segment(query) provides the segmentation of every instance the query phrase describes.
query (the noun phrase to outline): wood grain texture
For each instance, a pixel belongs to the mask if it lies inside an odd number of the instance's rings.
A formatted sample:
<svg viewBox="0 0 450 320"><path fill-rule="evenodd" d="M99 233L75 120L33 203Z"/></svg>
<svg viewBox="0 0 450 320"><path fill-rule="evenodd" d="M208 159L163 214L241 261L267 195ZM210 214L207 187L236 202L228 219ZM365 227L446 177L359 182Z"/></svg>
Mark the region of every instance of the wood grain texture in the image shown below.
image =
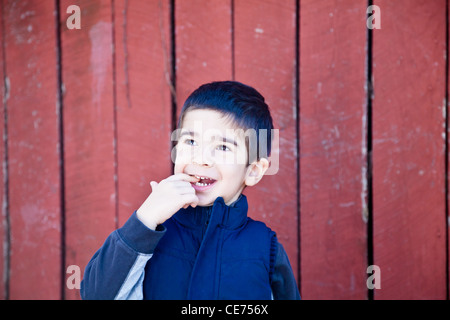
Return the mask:
<svg viewBox="0 0 450 320"><path fill-rule="evenodd" d="M446 24L446 1L414 1L414 5L409 1L388 1L380 0L375 2L381 9L383 29L373 30L373 73L374 87L373 110L373 205L374 263L381 268L381 290L375 290L375 299L446 299L446 258L445 173L445 144L443 139L445 130Z"/></svg>
<svg viewBox="0 0 450 320"><path fill-rule="evenodd" d="M234 0L235 80L251 85L263 95L270 108L275 128L279 130L279 141L275 141L279 148L274 148L273 157L278 159L278 172L273 171L274 175L267 175L255 186L245 190L249 203L249 215L258 220L263 221L277 233L278 238L288 254L294 274L297 278L298 271L297 181L296 150L296 43L295 37L296 13L295 1L262 1Z"/></svg>
<svg viewBox="0 0 450 320"><path fill-rule="evenodd" d="M301 286L304 299L363 299L367 298L366 275L367 248L366 233L367 194L366 183L366 117L365 64L366 54L365 3L361 2L337 1L333 2L304 0L300 2L300 204L301 214L300 218Z"/></svg>
<svg viewBox="0 0 450 320"><path fill-rule="evenodd" d="M6 139L2 139L0 142L0 152L2 167L0 171L0 244L0 300L5 300L8 295L8 290L7 286L9 250L8 249L9 245L8 232L7 189L7 160L5 152L5 143ZM3 47L4 43L3 38L3 15L0 13L0 131L2 137L7 137L5 120L6 98L5 82L4 81L5 77L4 70L5 66L3 52ZM3 3L0 3L0 9L3 13Z"/></svg>
<svg viewBox="0 0 450 320"><path fill-rule="evenodd" d="M170 5L170 1L137 1L115 1L115 40L117 141L118 190L119 200L119 227L123 224L133 212L137 210L150 193L151 189L149 184L150 180L159 181L172 174L171 156L171 129L172 123L171 84Z"/></svg>
<svg viewBox="0 0 450 320"><path fill-rule="evenodd" d="M3 1L5 59L9 84L7 104L8 134L8 156L10 234L11 238L10 251L10 299L59 299L61 295L61 217L58 118L57 114L58 98L56 36L55 30L56 24L54 14L56 4L52 1L40 1L38 6L34 1Z"/></svg>
<svg viewBox="0 0 450 320"><path fill-rule="evenodd" d="M197 0L190 1L175 1L176 59L176 91L177 105L178 115L184 102L190 93L196 89L202 84L213 81L228 80L232 79L232 59L231 0L225 0L207 1Z"/></svg>
<svg viewBox="0 0 450 320"><path fill-rule="evenodd" d="M65 178L66 266L77 265L83 270L94 253L102 244L108 235L117 227L116 214L115 163L115 133L113 87L113 39L111 1L80 1L62 0L61 5L62 77L64 85L64 144ZM65 27L66 20L69 15L65 13L68 5L77 4L81 9L81 30L70 30ZM66 299L79 298L79 291L66 289Z"/></svg>
<svg viewBox="0 0 450 320"><path fill-rule="evenodd" d="M450 207L449 183L448 171L450 167L450 157L449 153L450 139L449 141L450 133L450 125L449 117L450 107L449 94L450 90L449 71L449 67L450 65L448 60L449 58L449 43L447 39L446 53L447 65L447 76L446 80L448 85L446 89L447 93L446 98L447 96L446 106L445 119L447 127L447 135L446 139L447 147L447 166L446 170L447 188L447 195L446 193L447 201L446 219L447 237L447 253L446 251L447 259L447 281L448 279L447 288L447 299L450 299L450 237L450 214L448 211ZM448 11L447 20L447 34L450 34L450 25L449 21L450 17L450 11Z"/></svg>

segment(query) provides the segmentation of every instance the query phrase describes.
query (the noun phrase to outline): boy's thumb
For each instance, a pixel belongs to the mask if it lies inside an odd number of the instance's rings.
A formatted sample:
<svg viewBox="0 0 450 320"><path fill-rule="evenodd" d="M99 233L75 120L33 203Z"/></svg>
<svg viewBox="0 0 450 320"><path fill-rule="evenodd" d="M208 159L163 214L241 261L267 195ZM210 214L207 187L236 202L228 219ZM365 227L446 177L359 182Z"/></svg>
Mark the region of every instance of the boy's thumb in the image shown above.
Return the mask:
<svg viewBox="0 0 450 320"><path fill-rule="evenodd" d="M153 192L153 189L159 184L157 182L153 181L152 182L151 180L150 185L152 189Z"/></svg>

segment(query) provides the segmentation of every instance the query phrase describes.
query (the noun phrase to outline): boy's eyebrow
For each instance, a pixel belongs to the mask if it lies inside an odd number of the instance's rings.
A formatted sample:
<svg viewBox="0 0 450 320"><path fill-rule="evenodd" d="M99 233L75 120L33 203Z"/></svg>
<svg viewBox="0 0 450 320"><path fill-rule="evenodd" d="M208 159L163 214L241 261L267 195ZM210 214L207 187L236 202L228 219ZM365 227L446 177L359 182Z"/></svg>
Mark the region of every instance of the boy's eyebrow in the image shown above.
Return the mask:
<svg viewBox="0 0 450 320"><path fill-rule="evenodd" d="M234 146L238 146L237 142L235 140L224 137L221 137L223 142L233 144Z"/></svg>
<svg viewBox="0 0 450 320"><path fill-rule="evenodd" d="M194 136L198 135L193 131L185 131L183 129L179 136L180 138L186 135Z"/></svg>
<svg viewBox="0 0 450 320"><path fill-rule="evenodd" d="M229 143L235 146L238 146L238 143L234 140L230 138L219 136L214 136L214 138L222 141L226 143ZM179 138L180 138L187 135L188 136L193 136L195 137L199 135L196 132L189 130L186 131L182 131L180 134Z"/></svg>

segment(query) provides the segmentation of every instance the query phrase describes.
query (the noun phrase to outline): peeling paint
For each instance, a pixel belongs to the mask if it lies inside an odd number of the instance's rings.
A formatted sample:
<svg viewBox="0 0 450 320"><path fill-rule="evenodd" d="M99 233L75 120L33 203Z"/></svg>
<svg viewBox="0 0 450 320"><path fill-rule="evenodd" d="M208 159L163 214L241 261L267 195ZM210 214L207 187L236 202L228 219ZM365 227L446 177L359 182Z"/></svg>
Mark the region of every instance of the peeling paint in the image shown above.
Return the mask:
<svg viewBox="0 0 450 320"><path fill-rule="evenodd" d="M93 26L89 32L91 46L90 67L92 71L93 82L92 85L92 100L94 105L100 113L101 98L105 87L107 72L112 63L111 45L112 33L112 27L111 23L101 21Z"/></svg>
<svg viewBox="0 0 450 320"><path fill-rule="evenodd" d="M366 133L367 129L367 114L366 110L364 110L362 118L362 136L361 153L362 157L361 176L361 187L362 185L361 194L362 220L366 223L368 222L369 216L367 198L368 192L367 169L367 143L366 139L367 135ZM365 104L363 108L366 109Z"/></svg>
<svg viewBox="0 0 450 320"><path fill-rule="evenodd" d="M4 84L4 89L5 93L4 94L3 103L5 103L9 100L10 96L10 90L11 86L9 77L5 77Z"/></svg>
<svg viewBox="0 0 450 320"><path fill-rule="evenodd" d="M353 202L343 203L339 204L339 206L344 208L351 207L355 205L355 202L351 201Z"/></svg>

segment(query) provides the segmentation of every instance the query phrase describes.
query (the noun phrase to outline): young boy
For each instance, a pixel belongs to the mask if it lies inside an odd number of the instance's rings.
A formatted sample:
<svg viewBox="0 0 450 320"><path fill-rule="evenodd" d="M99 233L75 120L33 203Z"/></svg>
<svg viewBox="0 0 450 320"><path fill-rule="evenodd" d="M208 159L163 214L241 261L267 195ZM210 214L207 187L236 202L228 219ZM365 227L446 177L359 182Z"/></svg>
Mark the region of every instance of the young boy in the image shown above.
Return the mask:
<svg viewBox="0 0 450 320"><path fill-rule="evenodd" d="M259 182L269 166L268 157L271 147L272 118L263 97L254 89L238 82L226 81L205 84L192 93L183 106L175 138L177 142L173 156L175 164L173 175L159 182L151 181L152 192L138 210L134 212L124 226L112 233L87 265L81 287L81 295L84 299L300 299L299 292L286 253L273 232L264 224L247 217L247 199L241 192L248 186L253 186Z"/></svg>

